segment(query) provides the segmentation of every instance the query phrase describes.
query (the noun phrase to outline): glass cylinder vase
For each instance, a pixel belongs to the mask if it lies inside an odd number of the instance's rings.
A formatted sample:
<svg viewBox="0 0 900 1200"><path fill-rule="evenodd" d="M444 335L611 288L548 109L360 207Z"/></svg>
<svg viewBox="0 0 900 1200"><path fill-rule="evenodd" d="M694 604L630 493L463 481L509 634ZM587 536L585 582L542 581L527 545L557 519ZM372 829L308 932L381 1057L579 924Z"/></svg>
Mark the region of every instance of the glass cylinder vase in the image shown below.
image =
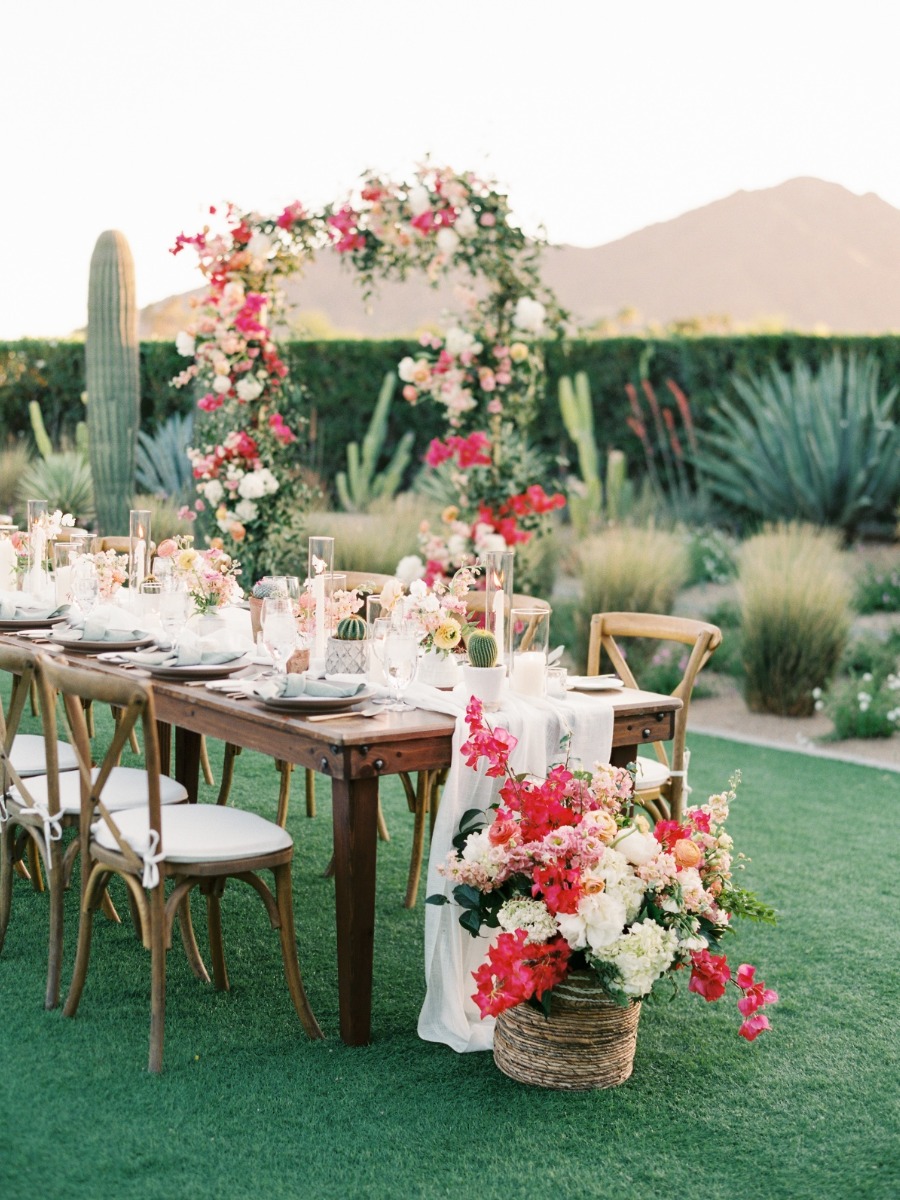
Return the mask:
<svg viewBox="0 0 900 1200"><path fill-rule="evenodd" d="M485 629L493 633L497 641L498 653L496 665L507 665L510 660L509 647L510 621L513 597L514 551L484 551L479 560L485 575Z"/></svg>
<svg viewBox="0 0 900 1200"><path fill-rule="evenodd" d="M28 561L24 590L36 595L43 595L50 590L50 578L47 568L48 543L47 539L46 518L48 514L48 502L44 500L30 499L26 501L28 541Z"/></svg>
<svg viewBox="0 0 900 1200"><path fill-rule="evenodd" d="M308 553L308 571L307 584L312 596L313 633L310 666L324 671L328 630L327 599L330 593L334 562L334 537L314 537L310 536L309 540Z"/></svg>
<svg viewBox="0 0 900 1200"><path fill-rule="evenodd" d="M549 606L539 607L513 607L510 622L510 687L513 692L525 696L541 696L545 694L551 611Z"/></svg>
<svg viewBox="0 0 900 1200"><path fill-rule="evenodd" d="M151 510L130 510L129 517L129 588L133 596L137 595L141 584L149 573L150 559L150 532Z"/></svg>

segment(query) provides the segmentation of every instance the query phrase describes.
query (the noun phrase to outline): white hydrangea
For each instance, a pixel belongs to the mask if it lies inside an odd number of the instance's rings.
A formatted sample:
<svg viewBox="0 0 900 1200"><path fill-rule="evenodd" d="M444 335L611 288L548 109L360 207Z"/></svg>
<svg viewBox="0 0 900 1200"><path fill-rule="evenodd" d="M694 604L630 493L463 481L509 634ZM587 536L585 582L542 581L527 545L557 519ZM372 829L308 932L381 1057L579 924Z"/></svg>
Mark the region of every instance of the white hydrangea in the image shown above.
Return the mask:
<svg viewBox="0 0 900 1200"><path fill-rule="evenodd" d="M203 490L206 500L213 505L218 505L223 498L225 493L222 485L216 478L207 482L203 486Z"/></svg>
<svg viewBox="0 0 900 1200"><path fill-rule="evenodd" d="M660 978L673 963L678 947L678 936L672 931L666 930L649 918L632 927L624 934L595 957L616 967L622 979L622 989L628 996L639 997L648 994L656 980Z"/></svg>
<svg viewBox="0 0 900 1200"><path fill-rule="evenodd" d="M265 482L262 476L262 471L253 471L245 474L241 479L237 490L240 497L244 499L253 500L259 499L266 494Z"/></svg>
<svg viewBox="0 0 900 1200"><path fill-rule="evenodd" d="M517 302L513 322L516 327L527 333L539 335L543 332L546 315L546 310L544 305L535 299L523 296Z"/></svg>
<svg viewBox="0 0 900 1200"><path fill-rule="evenodd" d="M231 381L228 375L217 374L213 380L212 387L213 391L221 395L227 394L231 387Z"/></svg>
<svg viewBox="0 0 900 1200"><path fill-rule="evenodd" d="M542 901L523 898L507 900L497 914L500 926L503 930L511 932L521 929L525 931L530 942L543 942L557 935L558 929L557 921Z"/></svg>
<svg viewBox="0 0 900 1200"><path fill-rule="evenodd" d="M473 334L455 325L447 330L444 338L445 348L448 353L456 357L465 352L469 352L477 355L483 348L482 344L477 341Z"/></svg>
<svg viewBox="0 0 900 1200"><path fill-rule="evenodd" d="M258 515L258 505L251 500L243 499L235 506L235 514L243 524L255 520Z"/></svg>
<svg viewBox="0 0 900 1200"><path fill-rule="evenodd" d="M263 391L263 387L259 380L251 375L246 375L236 383L236 392L239 400L243 402L252 402L259 398Z"/></svg>
<svg viewBox="0 0 900 1200"><path fill-rule="evenodd" d="M400 560L394 572L395 577L404 585L411 585L425 574L425 562L417 555L407 555Z"/></svg>
<svg viewBox="0 0 900 1200"><path fill-rule="evenodd" d="M261 479L264 490L264 494L269 495L276 493L279 489L279 482L277 478L269 468L263 468L255 473Z"/></svg>
<svg viewBox="0 0 900 1200"><path fill-rule="evenodd" d="M475 234L478 228L475 214L471 207L466 206L459 213L453 227L459 236L463 238L469 238Z"/></svg>
<svg viewBox="0 0 900 1200"><path fill-rule="evenodd" d="M185 331L179 331L176 336L176 349L179 355L187 357L195 357L196 344L194 336Z"/></svg>

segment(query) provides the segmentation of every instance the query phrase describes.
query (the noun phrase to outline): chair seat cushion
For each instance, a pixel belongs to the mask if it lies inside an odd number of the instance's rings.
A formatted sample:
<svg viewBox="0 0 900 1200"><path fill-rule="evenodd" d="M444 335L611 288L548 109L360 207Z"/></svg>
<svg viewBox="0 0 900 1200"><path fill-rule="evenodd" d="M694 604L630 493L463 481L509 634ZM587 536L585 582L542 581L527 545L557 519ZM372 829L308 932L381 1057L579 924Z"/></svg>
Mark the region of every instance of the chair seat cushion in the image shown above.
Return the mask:
<svg viewBox="0 0 900 1200"><path fill-rule="evenodd" d="M13 767L22 778L45 774L47 770L44 736L29 734L17 734L13 742L11 758ZM57 747L59 771L77 770L78 764L76 755L72 746L59 740Z"/></svg>
<svg viewBox="0 0 900 1200"><path fill-rule="evenodd" d="M648 791L661 787L669 781L670 777L669 769L657 759L641 756L637 756L637 771L635 783L635 791Z"/></svg>
<svg viewBox="0 0 900 1200"><path fill-rule="evenodd" d="M114 767L101 793L102 801L110 811L119 811L148 805L148 782L147 773L144 769L125 767ZM77 813L80 808L80 776L76 773L68 773L59 777L61 811L67 814ZM160 800L163 805L177 804L186 800L188 793L182 784L167 776L160 775ZM28 789L35 801L40 805L46 806L48 802L48 781L46 776L28 779ZM92 772L92 778L96 779L100 769L95 767ZM13 788L12 799L22 801Z"/></svg>
<svg viewBox="0 0 900 1200"><path fill-rule="evenodd" d="M162 848L166 862L214 862L249 858L276 853L292 847L291 835L275 823L253 813L209 804L190 804L166 809L161 815ZM147 809L135 809L123 813L116 823L124 840L140 855L148 845L149 815ZM92 828L97 845L116 852L118 846L106 823L100 820Z"/></svg>

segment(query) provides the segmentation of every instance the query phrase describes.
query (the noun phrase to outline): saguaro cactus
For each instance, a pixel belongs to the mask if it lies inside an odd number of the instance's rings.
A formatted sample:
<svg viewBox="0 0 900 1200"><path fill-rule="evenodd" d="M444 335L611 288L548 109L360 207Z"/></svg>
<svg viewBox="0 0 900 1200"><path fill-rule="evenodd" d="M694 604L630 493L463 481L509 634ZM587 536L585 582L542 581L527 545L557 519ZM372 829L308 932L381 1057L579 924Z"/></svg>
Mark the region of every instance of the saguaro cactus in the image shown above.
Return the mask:
<svg viewBox="0 0 900 1200"><path fill-rule="evenodd" d="M90 263L86 356L86 377L89 449L100 533L119 534L128 530L128 514L134 490L136 445L140 416L139 354L133 259L126 239L120 231L107 230L99 236Z"/></svg>

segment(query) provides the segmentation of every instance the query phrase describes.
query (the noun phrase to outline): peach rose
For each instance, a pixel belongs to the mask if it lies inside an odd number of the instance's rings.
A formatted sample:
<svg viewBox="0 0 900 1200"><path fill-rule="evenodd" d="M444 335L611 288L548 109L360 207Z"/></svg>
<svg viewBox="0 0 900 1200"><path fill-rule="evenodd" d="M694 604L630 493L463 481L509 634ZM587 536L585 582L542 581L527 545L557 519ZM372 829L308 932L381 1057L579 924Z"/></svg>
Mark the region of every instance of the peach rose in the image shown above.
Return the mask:
<svg viewBox="0 0 900 1200"><path fill-rule="evenodd" d="M675 844L672 852L677 865L681 869L696 867L702 859L702 853L699 846L689 839L679 839Z"/></svg>
<svg viewBox="0 0 900 1200"><path fill-rule="evenodd" d="M245 539L246 534L246 530L244 525L240 523L232 523L229 527L229 534L234 541L239 542Z"/></svg>
<svg viewBox="0 0 900 1200"><path fill-rule="evenodd" d="M605 884L604 880L597 878L589 878L582 881L581 891L583 895L591 896L599 894L603 892L605 888Z"/></svg>

